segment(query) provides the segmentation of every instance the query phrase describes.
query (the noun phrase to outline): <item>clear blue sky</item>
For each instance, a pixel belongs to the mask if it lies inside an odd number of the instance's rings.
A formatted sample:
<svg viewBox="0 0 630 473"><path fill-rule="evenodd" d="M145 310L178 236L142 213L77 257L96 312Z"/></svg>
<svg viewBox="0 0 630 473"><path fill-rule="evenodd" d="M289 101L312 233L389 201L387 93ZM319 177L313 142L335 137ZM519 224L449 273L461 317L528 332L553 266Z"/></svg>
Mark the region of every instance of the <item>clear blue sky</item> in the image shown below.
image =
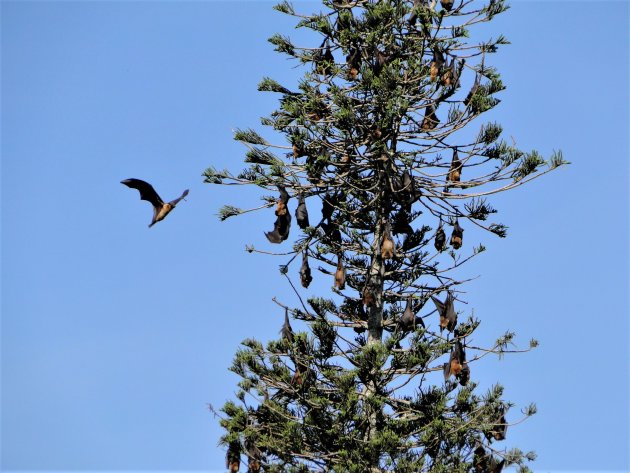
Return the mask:
<svg viewBox="0 0 630 473"><path fill-rule="evenodd" d="M206 408L233 399L237 378L227 371L240 340L253 335L264 341L277 336L282 316L271 297L295 304L295 298L276 268L282 261L243 252L246 244L269 249L263 232L273 226L272 210L220 223L215 214L222 204L257 205L259 193L204 185L200 174L209 165L241 170L244 149L231 139L231 129L251 127L261 131L258 118L274 110L276 97L255 91L258 82L266 74L292 86L299 75L294 63L275 53L265 39L277 32L297 37L291 19L273 11L270 2L52 2L2 1L2 460L2 470L223 470L225 454L216 446L221 430ZM483 389L500 380L506 387L506 397L522 407L536 401L540 414L509 432L506 445L538 452L535 470L628 470L629 419L628 364L628 69L628 2L533 2L515 1L511 10L493 21L492 36L503 33L513 42L492 59L509 87L490 119L499 121L522 149L536 148L546 155L559 148L573 164L493 202L510 231L506 240L483 237L488 251L463 270L464 276L482 275L468 286L468 301L482 321L477 341L492 340L509 328L517 331L522 344L536 337L542 346L532 353L476 363L473 374ZM168 200L189 188L191 193L165 221L148 230L151 207L118 181L131 177L146 179ZM311 287L325 292L330 283L320 277ZM302 2L305 12L318 7Z"/></svg>

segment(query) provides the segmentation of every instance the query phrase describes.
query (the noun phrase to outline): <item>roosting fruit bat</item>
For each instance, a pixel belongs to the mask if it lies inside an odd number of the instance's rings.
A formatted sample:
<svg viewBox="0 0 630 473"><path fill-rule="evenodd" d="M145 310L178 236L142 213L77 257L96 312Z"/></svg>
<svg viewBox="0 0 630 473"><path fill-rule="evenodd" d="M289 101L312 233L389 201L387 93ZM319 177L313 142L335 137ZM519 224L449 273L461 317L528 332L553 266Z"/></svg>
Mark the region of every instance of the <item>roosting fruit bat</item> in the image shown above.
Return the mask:
<svg viewBox="0 0 630 473"><path fill-rule="evenodd" d="M466 361L462 361L462 367L459 377L458 375L458 379L459 381L461 386L466 386L468 383L470 379L470 369Z"/></svg>
<svg viewBox="0 0 630 473"><path fill-rule="evenodd" d="M465 352L461 343L458 339L451 350L449 362L444 365L444 376L445 380L449 378L450 374L454 376L458 379L460 379L464 364L465 364Z"/></svg>
<svg viewBox="0 0 630 473"><path fill-rule="evenodd" d="M437 48L433 48L433 59L430 65L429 73L431 82L436 80L442 69L445 62L444 56L442 52Z"/></svg>
<svg viewBox="0 0 630 473"><path fill-rule="evenodd" d="M332 67L334 63L334 57L330 49L329 45L326 45L326 49L322 55L321 49L314 57L316 64L315 70L317 74L324 75L329 75L331 71Z"/></svg>
<svg viewBox="0 0 630 473"><path fill-rule="evenodd" d="M426 131L432 130L436 128L436 127L439 122L439 120L436 115L434 105L430 105L426 107L424 119L421 123L421 130Z"/></svg>
<svg viewBox="0 0 630 473"><path fill-rule="evenodd" d="M261 468L261 462L262 454L255 444L250 439L246 439L245 444L245 448L248 459L248 473L259 473Z"/></svg>
<svg viewBox="0 0 630 473"><path fill-rule="evenodd" d="M307 208L305 202L303 195L298 196L298 205L295 212L295 216L299 227L303 230L309 226L309 220Z"/></svg>
<svg viewBox="0 0 630 473"><path fill-rule="evenodd" d="M490 435L497 441L503 440L506 438L507 428L508 427L504 412L502 408L499 410L500 416L498 422L494 425L490 431Z"/></svg>
<svg viewBox="0 0 630 473"><path fill-rule="evenodd" d="M305 288L308 288L312 280L311 271L310 267L308 263L308 257L306 252L303 252L303 258L302 263L299 274L300 274L301 285Z"/></svg>
<svg viewBox="0 0 630 473"><path fill-rule="evenodd" d="M335 287L340 290L343 290L345 287L346 272L343 263L342 256L338 254L338 259L337 268L335 274Z"/></svg>
<svg viewBox="0 0 630 473"><path fill-rule="evenodd" d="M440 331L446 328L450 332L452 332L457 322L457 314L454 309L454 299L450 293L447 293L447 296L445 302L442 302L434 296L430 296L438 310L440 321Z"/></svg>
<svg viewBox="0 0 630 473"><path fill-rule="evenodd" d="M385 230L383 236L381 247L381 255L382 259L392 259L395 255L395 245L394 241L391 236L390 224L388 222L385 226Z"/></svg>
<svg viewBox="0 0 630 473"><path fill-rule="evenodd" d="M226 456L226 466L230 473L238 473L240 466L240 451L241 449L239 441L234 441L229 443L229 444Z"/></svg>
<svg viewBox="0 0 630 473"><path fill-rule="evenodd" d="M480 85L480 76L481 75L477 74L473 85L470 90L463 102L465 106L468 106L472 100L472 99Z"/></svg>
<svg viewBox="0 0 630 473"><path fill-rule="evenodd" d="M394 217L394 222L392 228L392 232L397 235L404 234L409 234L413 233L413 229L410 224L410 215L403 209L399 210Z"/></svg>
<svg viewBox="0 0 630 473"><path fill-rule="evenodd" d="M374 295L370 289L369 284L368 286L367 284L362 293L362 303L367 307L369 307L373 305L375 301Z"/></svg>
<svg viewBox="0 0 630 473"><path fill-rule="evenodd" d="M347 67L348 67L347 76L348 80L353 81L357 79L359 73L360 63L360 54L359 50L355 49L351 49L349 53L346 57Z"/></svg>
<svg viewBox="0 0 630 473"><path fill-rule="evenodd" d="M463 166L462 162L458 159L458 153L456 147L453 152L452 162L451 163L447 178L449 182L460 182L462 168Z"/></svg>
<svg viewBox="0 0 630 473"><path fill-rule="evenodd" d="M462 246L463 240L463 230L460 226L456 218L453 225L453 230L451 236L450 243L454 249L458 249Z"/></svg>
<svg viewBox="0 0 630 473"><path fill-rule="evenodd" d="M289 320L288 312L288 308L285 308L285 313L284 322L282 327L280 333L283 339L291 343L293 342L294 338L294 334L291 326Z"/></svg>
<svg viewBox="0 0 630 473"><path fill-rule="evenodd" d="M399 327L402 331L407 332L413 330L418 324L425 327L422 317L417 317L413 309L413 299L411 295L407 300L405 309L401 318L399 322Z"/></svg>
<svg viewBox="0 0 630 473"><path fill-rule="evenodd" d="M434 243L434 247L435 247L437 251L441 252L445 249L446 245L446 236L444 231L443 229L442 222L441 219L437 230L435 236Z"/></svg>
<svg viewBox="0 0 630 473"><path fill-rule="evenodd" d="M278 244L287 239L289 235L291 220L291 216L287 207L287 203L289 199L289 195L283 186L278 186L280 193L275 213L277 217L274 226L274 230L270 232L265 232L267 239L272 243Z"/></svg>
<svg viewBox="0 0 630 473"><path fill-rule="evenodd" d="M149 227L162 220L175 208L178 203L188 195L189 191L188 189L184 191L180 197L167 203L165 203L150 184L140 179L131 178L121 181L121 183L131 188L137 189L140 193L140 198L149 202L153 205L154 209L153 217Z"/></svg>
<svg viewBox="0 0 630 473"><path fill-rule="evenodd" d="M440 3L443 9L444 9L447 11L451 11L452 8L454 3L454 0L440 0Z"/></svg>

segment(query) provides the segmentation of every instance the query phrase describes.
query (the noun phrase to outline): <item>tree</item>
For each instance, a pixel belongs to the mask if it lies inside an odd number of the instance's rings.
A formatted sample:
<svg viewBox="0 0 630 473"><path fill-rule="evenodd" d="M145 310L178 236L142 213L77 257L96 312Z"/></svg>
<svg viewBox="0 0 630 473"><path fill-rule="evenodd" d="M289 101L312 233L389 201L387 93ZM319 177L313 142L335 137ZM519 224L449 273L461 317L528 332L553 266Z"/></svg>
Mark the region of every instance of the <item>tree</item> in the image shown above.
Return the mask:
<svg viewBox="0 0 630 473"><path fill-rule="evenodd" d="M253 129L237 130L234 138L247 146L247 168L235 175L228 170L206 169L205 182L217 184L251 184L278 194L263 196L263 209L274 208L274 228L265 234L270 243L290 246L289 237L299 232L280 267L302 304L294 309L276 300L285 318L280 339L265 344L249 338L238 352L231 369L240 376L238 403L229 401L222 407L228 470L237 472L241 460L247 461L248 471L285 472L327 471L342 472L469 472L500 471L506 465L517 464L522 472L535 454L502 449L495 444L505 438L509 421L519 421L497 385L485 393L477 393L472 368L485 353L506 354L515 334L505 333L489 348L473 347L466 343L481 321L460 311L463 296L455 270L486 249L481 244L473 248L463 236L472 225L504 238L508 227L487 221L496 211L487 200L488 195L513 189L565 163L557 151L546 162L537 151L524 152L501 138L502 128L498 123L475 124L474 120L500 103L496 95L505 88L497 71L488 64L488 57L508 41L502 36L478 43L469 39L471 29L508 9L504 2L400 0L323 1L323 12L301 15L286 1L274 8L299 20L297 26L317 33L322 40L311 47L299 47L280 34L269 39L277 51L298 60L306 70L295 91L270 78L263 78L258 90L280 94L280 107L261 122L285 137L284 144L271 144ZM305 299L294 280L307 290L313 277L330 278L331 295ZM251 211L225 205L220 212L221 220ZM305 322L307 332L294 333L288 317ZM525 418L536 412L534 404L522 411ZM310 268L314 261L320 264L315 275Z"/></svg>

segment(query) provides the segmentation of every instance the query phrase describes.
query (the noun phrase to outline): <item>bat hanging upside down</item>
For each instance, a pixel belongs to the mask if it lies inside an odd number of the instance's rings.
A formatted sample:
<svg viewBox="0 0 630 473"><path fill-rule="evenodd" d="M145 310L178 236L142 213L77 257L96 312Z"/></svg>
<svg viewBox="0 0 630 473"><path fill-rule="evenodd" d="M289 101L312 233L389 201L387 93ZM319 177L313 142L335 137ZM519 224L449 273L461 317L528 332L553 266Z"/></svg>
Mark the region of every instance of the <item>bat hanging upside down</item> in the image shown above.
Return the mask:
<svg viewBox="0 0 630 473"><path fill-rule="evenodd" d="M131 178L121 181L121 183L131 188L137 189L140 193L140 198L149 202L154 206L154 213L152 221L149 225L150 228L156 223L162 220L175 208L178 203L188 195L189 191L187 188L180 197L167 203L165 203L150 184L140 179Z"/></svg>

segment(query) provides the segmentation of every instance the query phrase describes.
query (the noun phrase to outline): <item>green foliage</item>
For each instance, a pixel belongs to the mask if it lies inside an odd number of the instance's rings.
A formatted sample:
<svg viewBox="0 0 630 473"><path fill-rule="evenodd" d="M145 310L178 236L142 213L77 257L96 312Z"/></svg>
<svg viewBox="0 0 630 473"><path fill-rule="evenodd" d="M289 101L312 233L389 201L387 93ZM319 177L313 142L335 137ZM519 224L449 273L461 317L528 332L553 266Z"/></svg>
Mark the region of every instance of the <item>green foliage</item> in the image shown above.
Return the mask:
<svg viewBox="0 0 630 473"><path fill-rule="evenodd" d="M222 408L223 446L249 463L249 472L259 463L266 472L470 472L515 465L524 472L535 454L501 448L507 426L536 413L536 406L527 406L520 418L503 399L500 384L479 396L472 369L488 352L500 357L515 350L515 334L508 331L490 347L477 347L471 339L482 323L465 309L460 266L487 249L465 231L474 225L493 236L507 237L507 225L486 220L498 211L489 203L490 196L519 186L549 170L567 163L555 150L547 162L537 151L523 151L502 139L503 126L494 122L485 123L471 139L459 133L481 115L500 105L499 95L505 88L498 71L489 64L489 57L509 41L502 35L479 43L471 40L470 30L509 8L502 0L457 3L402 0L357 1L322 0L323 11L309 15L296 12L292 4L282 0L274 9L296 18L296 26L320 36L312 45L298 46L279 33L268 39L277 51L292 57L305 73L293 90L268 77L263 78L257 90L280 94L278 109L260 121L283 137L282 144L271 144L253 129L237 129L233 137L247 146L245 157L248 167L235 176L209 167L204 174L205 182L217 184L252 184L265 190L262 206L248 210L226 205L218 212L221 219L275 206L275 223L294 214L298 198L308 201L309 223L298 230L295 218L287 224L293 240L285 243L280 271L300 298L301 307L288 310L289 316L307 326L301 333L283 329L283 338L263 343L245 339L230 369L239 376L238 405L230 401ZM332 290L328 297L301 294L309 284L301 275L303 261L310 262L314 278L325 278ZM282 188L288 193L289 201L283 201Z"/></svg>

